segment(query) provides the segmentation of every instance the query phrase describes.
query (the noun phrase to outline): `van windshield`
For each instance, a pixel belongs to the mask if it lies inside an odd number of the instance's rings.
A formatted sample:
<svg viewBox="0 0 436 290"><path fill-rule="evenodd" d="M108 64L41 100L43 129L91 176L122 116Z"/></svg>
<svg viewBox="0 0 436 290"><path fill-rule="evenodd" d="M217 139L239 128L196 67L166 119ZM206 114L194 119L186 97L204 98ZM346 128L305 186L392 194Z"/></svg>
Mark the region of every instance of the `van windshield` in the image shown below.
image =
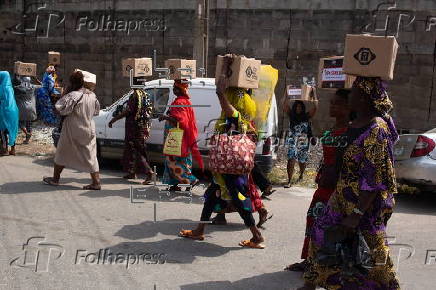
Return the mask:
<svg viewBox="0 0 436 290"><path fill-rule="evenodd" d="M170 92L169 88L149 88L144 90L147 92L153 101L154 105L154 112L153 114L154 118L157 118L157 115L163 114L166 111L168 103Z"/></svg>

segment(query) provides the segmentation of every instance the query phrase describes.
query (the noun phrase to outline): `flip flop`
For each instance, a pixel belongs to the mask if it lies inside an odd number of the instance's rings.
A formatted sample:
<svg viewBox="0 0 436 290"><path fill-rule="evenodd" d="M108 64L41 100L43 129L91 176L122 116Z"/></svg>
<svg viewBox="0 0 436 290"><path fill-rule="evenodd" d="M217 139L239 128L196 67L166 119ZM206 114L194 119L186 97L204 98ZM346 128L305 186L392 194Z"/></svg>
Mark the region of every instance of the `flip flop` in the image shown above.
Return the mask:
<svg viewBox="0 0 436 290"><path fill-rule="evenodd" d="M291 188L292 184L293 183L286 183L288 184L284 185L284 188Z"/></svg>
<svg viewBox="0 0 436 290"><path fill-rule="evenodd" d="M54 181L54 178L50 177L43 177L43 182L48 185L55 186L59 186L59 183Z"/></svg>
<svg viewBox="0 0 436 290"><path fill-rule="evenodd" d="M261 197L264 198L269 196L273 193L277 191L276 190L273 190L269 191L263 192Z"/></svg>
<svg viewBox="0 0 436 290"><path fill-rule="evenodd" d="M267 214L265 218L264 219L260 219L260 220L256 226L257 227L262 229L266 229L263 227L263 223L264 224L270 219L273 217L273 214L269 212L267 212Z"/></svg>
<svg viewBox="0 0 436 290"><path fill-rule="evenodd" d="M239 243L240 246L245 247L257 249L264 249L265 247L265 245L261 243L256 243L250 240L244 240Z"/></svg>
<svg viewBox="0 0 436 290"><path fill-rule="evenodd" d="M82 188L85 190L101 190L101 186L100 185L96 185L90 184L91 185L87 185Z"/></svg>
<svg viewBox="0 0 436 290"><path fill-rule="evenodd" d="M188 238L190 239L203 241L204 239L204 235L194 235L192 230L182 230L179 232L179 236L181 237Z"/></svg>

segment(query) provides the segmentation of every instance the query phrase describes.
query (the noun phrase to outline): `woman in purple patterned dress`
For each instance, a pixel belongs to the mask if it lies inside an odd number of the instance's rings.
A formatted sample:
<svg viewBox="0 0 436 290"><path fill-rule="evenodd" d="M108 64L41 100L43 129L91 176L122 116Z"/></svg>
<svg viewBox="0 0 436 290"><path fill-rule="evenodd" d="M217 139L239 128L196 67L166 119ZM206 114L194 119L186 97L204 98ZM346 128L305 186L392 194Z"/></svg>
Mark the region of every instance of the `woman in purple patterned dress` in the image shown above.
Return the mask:
<svg viewBox="0 0 436 290"><path fill-rule="evenodd" d="M386 226L394 207L394 195L397 191L393 163L393 146L398 139L398 135L393 122L388 113L392 110L392 103L389 99L384 83L378 78L358 77L354 83L350 100L350 108L356 112L356 118L347 130L348 146L337 154L337 159L341 170L335 193L331 197L323 215L317 219L313 228L309 252L309 264L304 275L306 282L302 289L313 289L317 286L329 289L354 289L391 290L400 288L389 255L389 250L386 240ZM349 256L338 254L335 250L338 246L352 251ZM363 253L364 260L358 259L357 250ZM358 247L354 242L359 241Z"/></svg>

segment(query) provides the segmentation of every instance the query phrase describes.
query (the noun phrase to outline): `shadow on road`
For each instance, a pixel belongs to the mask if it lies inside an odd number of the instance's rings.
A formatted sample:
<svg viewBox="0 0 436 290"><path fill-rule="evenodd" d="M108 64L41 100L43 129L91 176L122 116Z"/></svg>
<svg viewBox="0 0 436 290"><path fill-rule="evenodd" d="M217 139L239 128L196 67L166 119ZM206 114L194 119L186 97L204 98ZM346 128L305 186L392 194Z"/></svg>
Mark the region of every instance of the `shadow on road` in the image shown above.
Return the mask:
<svg viewBox="0 0 436 290"><path fill-rule="evenodd" d="M413 194L415 195L409 194L402 194L396 196L396 206L393 212L410 214L429 215L436 215L436 192L424 192L426 193Z"/></svg>
<svg viewBox="0 0 436 290"><path fill-rule="evenodd" d="M169 219L167 220L159 221L155 222L151 221L146 221L139 224L133 225L126 225L121 228L115 235L121 237L132 240L137 240L141 239L150 238L156 236L160 233L166 235L171 235L176 236L181 229L188 229L192 228L196 226L196 221L189 220L185 219ZM211 237L210 233L215 232L227 232L242 231L246 229L246 228L242 222L239 224L230 223L225 226L216 226L212 225L206 226L206 238ZM150 212L150 217L152 214Z"/></svg>
<svg viewBox="0 0 436 290"><path fill-rule="evenodd" d="M270 290L296 289L304 284L300 274L282 271L278 272L268 273L235 281L236 282L224 281L211 281L198 283L194 284L182 285L180 287L181 290L205 290L203 289L211 290L234 289L250 289L252 290L257 289L262 290L266 289Z"/></svg>
<svg viewBox="0 0 436 290"><path fill-rule="evenodd" d="M231 251L248 250L238 246L232 247L223 247L212 243L188 240L180 238L178 239L166 239L154 242L124 242L114 246L106 248L112 253L121 253L138 255L146 253L153 253L164 254L166 257L166 263L181 264L191 264L198 257L208 257L210 258L222 256Z"/></svg>

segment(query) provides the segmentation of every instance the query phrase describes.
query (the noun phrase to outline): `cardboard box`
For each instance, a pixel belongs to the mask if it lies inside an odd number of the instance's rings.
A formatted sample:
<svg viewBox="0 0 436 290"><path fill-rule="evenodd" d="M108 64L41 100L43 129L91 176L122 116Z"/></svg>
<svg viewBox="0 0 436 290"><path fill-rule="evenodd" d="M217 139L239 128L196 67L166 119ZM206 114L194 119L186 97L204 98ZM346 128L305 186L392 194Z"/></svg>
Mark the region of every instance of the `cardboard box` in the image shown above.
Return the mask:
<svg viewBox="0 0 436 290"><path fill-rule="evenodd" d="M394 36L373 36L365 34L361 35L353 35L349 34L346 36L344 60L344 71L346 74L370 77L380 77L385 80L392 80L393 76L396 58L399 46Z"/></svg>
<svg viewBox="0 0 436 290"><path fill-rule="evenodd" d="M59 52L49 51L48 54L48 63L51 65L59 65L61 62L61 54Z"/></svg>
<svg viewBox="0 0 436 290"><path fill-rule="evenodd" d="M224 71L226 81L227 83L227 87L237 87L251 89L249 88L257 89L259 86L259 77L261 65L261 61L253 58L247 58L243 56L235 56L229 55L221 56L217 56L217 60L215 76L215 81L217 85L219 78L223 77L222 75ZM228 57L233 58L229 69L224 66L224 57Z"/></svg>
<svg viewBox="0 0 436 290"><path fill-rule="evenodd" d="M288 97L292 100L296 100L309 101L313 100L316 96L316 88L305 84L300 87L302 88L296 88L295 86L289 85L287 87L287 93Z"/></svg>
<svg viewBox="0 0 436 290"><path fill-rule="evenodd" d="M25 63L18 61L14 63L14 72L19 75L22 76L35 76L36 78L37 66L35 63Z"/></svg>
<svg viewBox="0 0 436 290"><path fill-rule="evenodd" d="M354 76L344 74L343 69L343 64L344 56L333 56L333 57L320 58L319 68L319 72L317 86L319 88L334 89L347 88L351 88L354 81L356 77Z"/></svg>
<svg viewBox="0 0 436 290"><path fill-rule="evenodd" d="M170 69L169 70L169 78L174 80L175 79L192 79L196 78L196 60L178 59L169 59L165 61L165 67ZM191 69L191 72L187 71L180 71L177 69Z"/></svg>
<svg viewBox="0 0 436 290"><path fill-rule="evenodd" d="M128 58L122 60L122 66L123 76L125 77L129 77L130 75L130 70L133 69L133 77L141 77L152 76L152 59L150 58Z"/></svg>

